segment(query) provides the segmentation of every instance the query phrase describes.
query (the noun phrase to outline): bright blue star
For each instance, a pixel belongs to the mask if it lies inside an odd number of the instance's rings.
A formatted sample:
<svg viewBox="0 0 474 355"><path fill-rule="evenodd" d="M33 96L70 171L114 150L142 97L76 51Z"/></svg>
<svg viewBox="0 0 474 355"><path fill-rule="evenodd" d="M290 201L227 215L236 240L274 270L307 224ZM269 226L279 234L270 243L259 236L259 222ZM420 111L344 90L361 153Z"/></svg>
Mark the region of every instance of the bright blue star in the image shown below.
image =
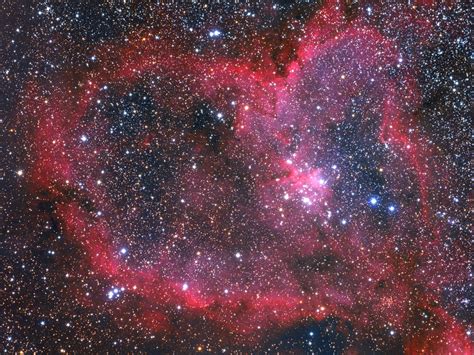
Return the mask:
<svg viewBox="0 0 474 355"><path fill-rule="evenodd" d="M369 201L370 205L375 206L378 204L378 198L374 196L370 198Z"/></svg>

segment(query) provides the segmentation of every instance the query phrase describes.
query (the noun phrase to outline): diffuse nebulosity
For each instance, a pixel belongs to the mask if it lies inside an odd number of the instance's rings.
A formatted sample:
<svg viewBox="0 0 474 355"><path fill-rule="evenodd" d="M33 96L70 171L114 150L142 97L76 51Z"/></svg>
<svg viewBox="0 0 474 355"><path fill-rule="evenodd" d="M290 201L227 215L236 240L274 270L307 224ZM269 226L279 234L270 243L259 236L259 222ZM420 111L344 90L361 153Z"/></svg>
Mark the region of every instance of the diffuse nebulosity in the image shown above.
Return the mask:
<svg viewBox="0 0 474 355"><path fill-rule="evenodd" d="M68 56L50 73L16 77L22 88L9 125L7 147L19 158L7 181L21 191L8 204L22 207L7 212L7 240L13 253L4 274L8 277L4 344L6 350L121 351L300 351L322 353L361 352L470 353L469 297L472 287L469 255L468 190L463 163L469 86L465 45L466 10L462 5L398 4L327 2L303 5L266 4L254 9L232 6L179 8L155 5L148 18L143 7L99 7L108 21L98 19L98 30L81 21L83 9L38 6L37 17L66 18L67 30L53 41L87 53L81 66ZM19 234L22 208L28 213L23 235ZM77 43L67 35L80 32L88 45ZM34 294L47 290L44 296L27 296L28 285L34 285ZM33 261L27 267L25 248L33 250ZM21 137L24 147L14 146L14 137ZM447 62L455 63L450 74Z"/></svg>

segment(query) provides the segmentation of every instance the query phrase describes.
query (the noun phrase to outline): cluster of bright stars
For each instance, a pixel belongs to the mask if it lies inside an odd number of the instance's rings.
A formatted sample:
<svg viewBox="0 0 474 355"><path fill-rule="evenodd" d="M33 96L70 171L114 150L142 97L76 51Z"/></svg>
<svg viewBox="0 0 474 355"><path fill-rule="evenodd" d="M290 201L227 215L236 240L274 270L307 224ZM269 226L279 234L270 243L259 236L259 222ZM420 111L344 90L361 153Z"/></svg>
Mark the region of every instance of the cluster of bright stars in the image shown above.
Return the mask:
<svg viewBox="0 0 474 355"><path fill-rule="evenodd" d="M378 206L380 202L378 197L377 196L373 196L369 198L369 205L374 208ZM394 204L390 204L387 208L387 209L390 213L394 213L396 210L396 208Z"/></svg>

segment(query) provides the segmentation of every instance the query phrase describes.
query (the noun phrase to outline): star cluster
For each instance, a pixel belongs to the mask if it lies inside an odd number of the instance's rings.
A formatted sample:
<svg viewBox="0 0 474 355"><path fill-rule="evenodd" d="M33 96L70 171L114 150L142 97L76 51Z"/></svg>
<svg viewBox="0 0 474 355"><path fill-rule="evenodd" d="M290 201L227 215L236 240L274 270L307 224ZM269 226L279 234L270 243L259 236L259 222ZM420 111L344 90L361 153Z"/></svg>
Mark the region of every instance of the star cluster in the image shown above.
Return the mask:
<svg viewBox="0 0 474 355"><path fill-rule="evenodd" d="M470 46L469 5L461 3L344 1L197 4L153 4L126 1L97 4L63 3L5 4L2 19L1 111L0 218L2 228L1 253L0 343L5 351L78 352L224 353L229 352L376 353L472 353L472 225L470 213Z"/></svg>

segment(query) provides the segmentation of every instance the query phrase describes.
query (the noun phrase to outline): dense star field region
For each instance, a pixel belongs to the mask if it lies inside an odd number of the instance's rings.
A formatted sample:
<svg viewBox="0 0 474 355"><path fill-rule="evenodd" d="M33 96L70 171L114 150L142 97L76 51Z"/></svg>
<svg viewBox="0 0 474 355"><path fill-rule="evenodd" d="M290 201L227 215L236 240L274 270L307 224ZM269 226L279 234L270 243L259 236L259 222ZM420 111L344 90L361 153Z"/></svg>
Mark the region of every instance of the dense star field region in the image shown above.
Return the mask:
<svg viewBox="0 0 474 355"><path fill-rule="evenodd" d="M469 2L439 1L353 1L179 3L6 1L0 3L0 347L4 352L89 353L107 352L186 353L447 354L473 354L472 185L471 68L473 56Z"/></svg>

